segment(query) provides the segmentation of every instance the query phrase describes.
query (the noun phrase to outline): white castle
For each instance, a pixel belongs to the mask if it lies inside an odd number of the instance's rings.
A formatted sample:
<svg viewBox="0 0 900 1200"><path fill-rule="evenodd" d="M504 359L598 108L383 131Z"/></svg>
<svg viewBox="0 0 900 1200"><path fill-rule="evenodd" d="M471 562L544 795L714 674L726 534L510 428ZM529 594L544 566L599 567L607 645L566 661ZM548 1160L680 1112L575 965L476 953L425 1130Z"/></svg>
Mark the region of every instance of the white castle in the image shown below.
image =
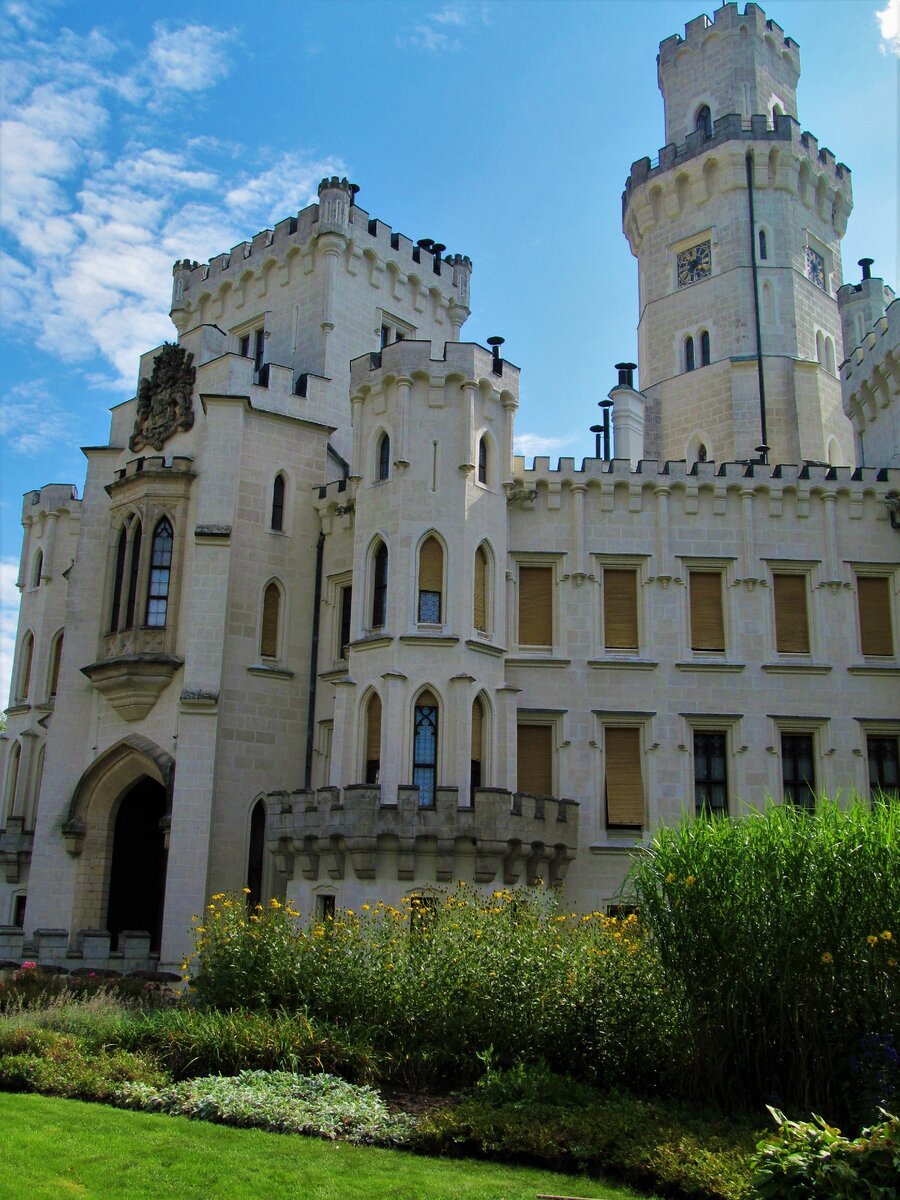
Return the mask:
<svg viewBox="0 0 900 1200"><path fill-rule="evenodd" d="M623 195L623 223L640 275L639 382L625 362L610 393L612 435L598 427L597 458L525 461L512 451L520 372L499 351L460 340L469 309L470 260L426 239L416 244L363 211L346 179L323 179L317 203L206 263L176 262L171 316L179 338L142 356L137 396L113 409L109 445L89 448L85 495L56 484L25 494L20 617L0 781L0 959L84 969L177 969L210 892L249 887L251 901L280 895L311 915L419 894L461 879L485 889L517 883L559 889L573 909L618 905L631 854L684 811L739 814L766 799L813 806L816 793L897 787L900 737L900 307L865 259L861 284L842 284L840 244L852 206L850 172L797 123L798 46L754 4L727 4L660 45L666 146L633 165Z"/></svg>

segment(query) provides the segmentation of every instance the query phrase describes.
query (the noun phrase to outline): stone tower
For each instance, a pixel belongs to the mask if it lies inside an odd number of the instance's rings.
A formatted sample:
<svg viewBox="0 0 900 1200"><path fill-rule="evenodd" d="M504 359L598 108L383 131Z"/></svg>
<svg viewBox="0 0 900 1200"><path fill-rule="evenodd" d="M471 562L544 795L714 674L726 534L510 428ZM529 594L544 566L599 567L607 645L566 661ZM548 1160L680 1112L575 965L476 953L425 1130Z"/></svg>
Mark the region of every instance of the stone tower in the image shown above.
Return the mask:
<svg viewBox="0 0 900 1200"><path fill-rule="evenodd" d="M842 359L842 331L835 295L841 283L840 243L852 205L849 170L797 123L796 90L800 72L798 47L756 4L727 4L660 43L658 78L664 100L666 140L655 164L647 158L634 162L623 197L623 227L639 266L640 307L639 342L640 387L644 398L644 455L650 459L725 460L756 458L765 444L770 463L810 460L851 465L854 461L852 432L841 407L838 367Z"/></svg>

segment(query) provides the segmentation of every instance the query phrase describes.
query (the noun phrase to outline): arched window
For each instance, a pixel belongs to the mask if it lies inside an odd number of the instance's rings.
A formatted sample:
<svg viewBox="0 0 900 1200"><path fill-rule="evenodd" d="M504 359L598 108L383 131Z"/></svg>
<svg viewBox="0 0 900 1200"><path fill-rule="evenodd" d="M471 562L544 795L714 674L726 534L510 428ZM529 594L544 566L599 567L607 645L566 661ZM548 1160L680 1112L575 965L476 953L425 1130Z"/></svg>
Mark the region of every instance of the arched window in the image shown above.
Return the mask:
<svg viewBox="0 0 900 1200"><path fill-rule="evenodd" d="M706 138L712 137L713 130L710 106L704 105L698 109L695 119L695 130L702 132Z"/></svg>
<svg viewBox="0 0 900 1200"><path fill-rule="evenodd" d="M32 578L32 587L36 588L40 587L43 568L43 554L41 550L38 550L34 562L34 566Z"/></svg>
<svg viewBox="0 0 900 1200"><path fill-rule="evenodd" d="M390 476L390 458L391 454L390 439L387 433L383 433L379 439L377 451L377 479L380 481L388 480Z"/></svg>
<svg viewBox="0 0 900 1200"><path fill-rule="evenodd" d="M150 627L163 628L166 624L173 546L173 529L167 518L163 517L157 524L154 532L151 549L150 578L147 592L146 625Z"/></svg>
<svg viewBox="0 0 900 1200"><path fill-rule="evenodd" d="M128 589L125 610L125 620L122 628L131 629L134 623L134 616L136 601L138 576L140 563L142 536L142 526L140 520L135 520L131 527L133 531L130 540L130 552L131 556L128 572Z"/></svg>
<svg viewBox="0 0 900 1200"><path fill-rule="evenodd" d="M282 531L284 519L285 489L285 480L283 475L280 473L275 476L273 487L270 527L273 531Z"/></svg>
<svg viewBox="0 0 900 1200"><path fill-rule="evenodd" d="M365 751L364 782L369 785L376 785L380 782L382 706L381 698L377 693L373 693L366 706L365 729Z"/></svg>
<svg viewBox="0 0 900 1200"><path fill-rule="evenodd" d="M28 631L22 641L20 653L20 662L18 678L18 685L16 689L16 699L20 702L27 701L30 688L34 646L34 638L32 633Z"/></svg>
<svg viewBox="0 0 900 1200"><path fill-rule="evenodd" d="M484 782L484 742L486 721L485 716L484 703L481 697L475 697L472 708L472 716L470 774L470 781L471 795L474 796L474 791L482 786Z"/></svg>
<svg viewBox="0 0 900 1200"><path fill-rule="evenodd" d="M694 340L692 336L688 336L685 340L684 345L684 368L686 372L694 371L695 366L695 357Z"/></svg>
<svg viewBox="0 0 900 1200"><path fill-rule="evenodd" d="M277 658L278 654L281 593L278 583L273 580L267 584L264 592L260 644L260 655L265 658Z"/></svg>
<svg viewBox="0 0 900 1200"><path fill-rule="evenodd" d="M489 450L486 436L483 435L479 440L478 449L477 477L480 484L488 485L488 465Z"/></svg>
<svg viewBox="0 0 900 1200"><path fill-rule="evenodd" d="M385 626L386 614L388 571L388 551L386 545L381 541L374 556L373 570L372 615L371 624L373 628L379 628Z"/></svg>
<svg viewBox="0 0 900 1200"><path fill-rule="evenodd" d="M489 629L488 616L488 556L483 546L479 546L476 550L474 568L473 623L476 630L482 633L487 633Z"/></svg>
<svg viewBox="0 0 900 1200"><path fill-rule="evenodd" d="M418 619L420 623L440 624L442 617L443 549L436 537L429 535L421 545L419 553Z"/></svg>
<svg viewBox="0 0 900 1200"><path fill-rule="evenodd" d="M64 635L61 630L56 636L52 644L50 659L50 666L48 680L48 697L52 699L57 693Z"/></svg>
<svg viewBox="0 0 900 1200"><path fill-rule="evenodd" d="M414 713L413 776L413 785L419 787L419 802L421 806L433 806L435 800L438 742L438 730L439 718L437 701L432 692L426 690L417 698Z"/></svg>
<svg viewBox="0 0 900 1200"><path fill-rule="evenodd" d="M42 783L45 760L46 746L42 746L39 753L35 775L34 788L30 798L30 802L26 802L24 814L24 828L28 830L34 830Z"/></svg>
<svg viewBox="0 0 900 1200"><path fill-rule="evenodd" d="M767 237L766 232L763 228L758 231L758 256L760 261L767 260Z"/></svg>
<svg viewBox="0 0 900 1200"><path fill-rule="evenodd" d="M824 367L825 363L825 349L824 336L821 331L817 331L816 336L816 355L819 365Z"/></svg>
<svg viewBox="0 0 900 1200"><path fill-rule="evenodd" d="M265 841L266 811L264 801L261 799L256 802L251 813L246 884L249 890L247 894L247 906L251 912L262 902L262 894L265 857Z"/></svg>
<svg viewBox="0 0 900 1200"><path fill-rule="evenodd" d="M700 336L701 358L701 366L709 365L711 360L710 355L710 336L708 330L702 330Z"/></svg>
<svg viewBox="0 0 900 1200"><path fill-rule="evenodd" d="M703 442L700 442L697 450L697 460L700 462L708 462L708 450L706 446Z"/></svg>
<svg viewBox="0 0 900 1200"><path fill-rule="evenodd" d="M7 818L15 815L15 802L21 756L21 748L19 743L15 742L11 749L8 761L4 810Z"/></svg>
<svg viewBox="0 0 900 1200"><path fill-rule="evenodd" d="M126 555L128 539L128 528L124 525L120 532L117 547L112 605L109 628L111 633L118 630L122 595L124 584Z"/></svg>

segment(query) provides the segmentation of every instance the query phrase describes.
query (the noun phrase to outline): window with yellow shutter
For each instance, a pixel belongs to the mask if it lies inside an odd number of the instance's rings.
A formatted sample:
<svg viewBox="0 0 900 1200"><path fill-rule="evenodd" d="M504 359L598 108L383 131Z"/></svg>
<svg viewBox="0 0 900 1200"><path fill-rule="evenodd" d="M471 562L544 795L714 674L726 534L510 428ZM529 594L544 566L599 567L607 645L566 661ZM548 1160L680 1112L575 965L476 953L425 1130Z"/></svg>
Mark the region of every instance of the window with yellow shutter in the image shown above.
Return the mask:
<svg viewBox="0 0 900 1200"><path fill-rule="evenodd" d="M637 727L606 726L604 730L606 818L608 828L641 829L644 825L644 793L641 757L641 730Z"/></svg>
<svg viewBox="0 0 900 1200"><path fill-rule="evenodd" d="M696 651L716 652L723 653L725 649L725 634L722 595L723 574L719 571L692 569L689 573L689 591L691 648Z"/></svg>
<svg viewBox="0 0 900 1200"><path fill-rule="evenodd" d="M553 796L553 737L554 727L550 724L519 723L517 727L517 791L542 796Z"/></svg>
<svg viewBox="0 0 900 1200"><path fill-rule="evenodd" d="M380 697L377 693L373 693L368 702L366 709L365 756L365 783L372 785L378 784L380 776L380 764L382 709L382 703Z"/></svg>
<svg viewBox="0 0 900 1200"><path fill-rule="evenodd" d="M890 579L884 576L857 576L857 596L861 650L864 656L893 657L894 647L891 616Z"/></svg>
<svg viewBox="0 0 900 1200"><path fill-rule="evenodd" d="M773 576L773 592L775 619L776 651L783 654L808 654L810 650L806 575L799 573L778 573Z"/></svg>
<svg viewBox="0 0 900 1200"><path fill-rule="evenodd" d="M262 657L273 658L278 657L278 641L281 594L277 583L273 581L267 585L264 593L261 636L260 641L260 653Z"/></svg>
<svg viewBox="0 0 900 1200"><path fill-rule="evenodd" d="M526 565L522 563L519 568L519 603L518 607L519 623L519 645L549 647L553 645L553 570L551 566Z"/></svg>
<svg viewBox="0 0 900 1200"><path fill-rule="evenodd" d="M434 536L429 536L420 547L419 560L418 622L422 623L439 624L442 619L443 552L441 544Z"/></svg>
<svg viewBox="0 0 900 1200"><path fill-rule="evenodd" d="M472 708L472 718L470 760L470 783L471 793L484 784L484 756L485 712L484 701L479 697L475 697Z"/></svg>
<svg viewBox="0 0 900 1200"><path fill-rule="evenodd" d="M637 601L638 593L636 568L603 568L604 645L607 650L620 651L637 651L639 646Z"/></svg>
<svg viewBox="0 0 900 1200"><path fill-rule="evenodd" d="M476 630L482 633L487 633L489 629L488 618L488 556L483 546L479 546L475 552L474 575L473 610L473 623Z"/></svg>

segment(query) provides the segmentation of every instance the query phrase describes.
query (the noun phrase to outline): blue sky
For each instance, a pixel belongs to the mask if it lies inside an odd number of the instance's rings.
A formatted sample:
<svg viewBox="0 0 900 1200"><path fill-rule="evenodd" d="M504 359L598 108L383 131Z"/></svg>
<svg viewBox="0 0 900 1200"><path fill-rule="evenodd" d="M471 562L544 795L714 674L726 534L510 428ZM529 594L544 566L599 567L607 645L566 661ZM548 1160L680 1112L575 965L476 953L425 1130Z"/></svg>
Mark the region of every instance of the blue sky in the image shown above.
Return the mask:
<svg viewBox="0 0 900 1200"><path fill-rule="evenodd" d="M473 311L463 335L481 342L495 333L506 337L505 355L523 369L518 432L523 453L591 454L597 403L614 384L613 362L636 355L637 271L620 228L620 195L632 160L656 153L664 138L655 62L659 42L711 6L696 0L337 0L324 4L293 0L131 0L8 0L0 6L3 129L0 133L0 354L0 582L2 586L0 687L5 700L14 628L22 492L48 482L83 483L84 460L77 447L107 441L109 407L134 394L138 354L175 334L167 316L174 258L207 259L310 203L323 174L346 174L361 186L360 206L413 238L429 236L473 258ZM873 256L877 274L899 281L897 123L900 88L900 0L771 0L765 10L801 47L799 122L852 168L855 206L844 245L845 275L857 279L856 259Z"/></svg>

